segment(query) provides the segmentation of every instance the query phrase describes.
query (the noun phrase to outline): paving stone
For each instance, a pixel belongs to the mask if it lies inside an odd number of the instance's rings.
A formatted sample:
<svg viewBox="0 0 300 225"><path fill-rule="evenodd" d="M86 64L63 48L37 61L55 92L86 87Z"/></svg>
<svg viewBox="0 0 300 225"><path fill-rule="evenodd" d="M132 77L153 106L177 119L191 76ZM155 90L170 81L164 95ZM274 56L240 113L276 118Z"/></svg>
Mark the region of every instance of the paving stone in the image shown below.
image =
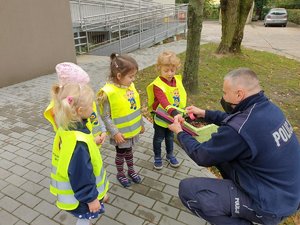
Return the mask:
<svg viewBox="0 0 300 225"><path fill-rule="evenodd" d="M22 205L12 213L14 214L14 215L24 221L28 223L31 223L35 218L39 216L39 213L26 206Z"/></svg>
<svg viewBox="0 0 300 225"><path fill-rule="evenodd" d="M43 200L39 203L39 204L34 207L34 211L35 209L36 211L41 213L48 217L52 218L53 217L61 210L57 208L55 204L51 204Z"/></svg>
<svg viewBox="0 0 300 225"><path fill-rule="evenodd" d="M153 207L153 211L154 210L163 214L169 216L173 218L177 218L177 217L179 213L179 209L178 209L174 207L170 206L167 204L157 201Z"/></svg>
<svg viewBox="0 0 300 225"><path fill-rule="evenodd" d="M2 153L1 156L2 158L10 161L14 159L17 155L13 153L6 151Z"/></svg>
<svg viewBox="0 0 300 225"><path fill-rule="evenodd" d="M120 197L116 197L112 203L111 204L116 207L120 207L119 208L131 213L133 213L138 206L139 205L135 203L130 201L127 199L122 198Z"/></svg>
<svg viewBox="0 0 300 225"><path fill-rule="evenodd" d="M163 192L174 196L178 196L178 187L170 186L171 185L166 185L163 190Z"/></svg>
<svg viewBox="0 0 300 225"><path fill-rule="evenodd" d="M170 195L155 189L150 189L150 190L147 194L148 198L149 196L150 198L155 200L165 202L163 203L168 203L170 200L172 196Z"/></svg>
<svg viewBox="0 0 300 225"><path fill-rule="evenodd" d="M5 188L4 187L8 186L10 184L6 181L2 180L2 177L0 180L0 190L3 191L1 190ZM0 169L0 171L1 171L1 170ZM1 174L1 173L0 172L0 174Z"/></svg>
<svg viewBox="0 0 300 225"><path fill-rule="evenodd" d="M43 215L41 215L37 217L31 224L32 225L59 225L59 223L57 223L45 216Z"/></svg>
<svg viewBox="0 0 300 225"><path fill-rule="evenodd" d="M161 214L150 209L142 206L139 206L135 212L133 213L139 217L143 218L148 221L155 224L159 224L158 223L161 217Z"/></svg>
<svg viewBox="0 0 300 225"><path fill-rule="evenodd" d="M127 225L142 225L144 222L144 220L138 217L128 213L124 211L120 211L122 212L117 216L116 220L123 223Z"/></svg>
<svg viewBox="0 0 300 225"><path fill-rule="evenodd" d="M143 168L140 172L140 174L146 177L153 178L151 179L157 180L161 175L153 171Z"/></svg>
<svg viewBox="0 0 300 225"><path fill-rule="evenodd" d="M8 196L9 196L14 199L15 199L23 193L24 193L24 191L17 187L11 184L8 184L8 185L4 187L1 191L3 193Z"/></svg>
<svg viewBox="0 0 300 225"><path fill-rule="evenodd" d="M38 197L49 202L50 203L55 204L55 203L57 199L54 195L50 193L49 188L49 184L48 187L43 189L35 195Z"/></svg>
<svg viewBox="0 0 300 225"><path fill-rule="evenodd" d="M21 149L20 148L20 147L10 144L6 144L5 147L4 145L2 149L6 151L12 152L13 153Z"/></svg>
<svg viewBox="0 0 300 225"><path fill-rule="evenodd" d="M150 198L137 193L134 193L130 199L131 201L135 202L140 205L144 206L148 208L152 208L153 204L154 205L155 202L156 201Z"/></svg>
<svg viewBox="0 0 300 225"><path fill-rule="evenodd" d="M24 179L25 178L33 182L38 183L43 179L45 178L45 177L33 171L30 171L24 175Z"/></svg>
<svg viewBox="0 0 300 225"><path fill-rule="evenodd" d="M60 224L65 225L69 225L76 224L77 219L74 216L69 213L65 211L60 211L54 218L54 220Z"/></svg>
<svg viewBox="0 0 300 225"><path fill-rule="evenodd" d="M110 218L105 215L101 216L101 218L97 221L96 225L124 225L124 223L120 223L115 220Z"/></svg>
<svg viewBox="0 0 300 225"><path fill-rule="evenodd" d="M30 163L26 165L26 169L27 168L32 171L39 173L41 171L46 167L40 164L41 163L34 162L30 162ZM32 160L32 157L29 158Z"/></svg>
<svg viewBox="0 0 300 225"><path fill-rule="evenodd" d="M22 149L19 149L19 150L15 152L16 156L20 156L25 158L29 158L32 154L30 151Z"/></svg>
<svg viewBox="0 0 300 225"><path fill-rule="evenodd" d="M18 218L17 218L10 213L4 210L0 210L0 212L1 224L6 225L14 225L18 220Z"/></svg>
<svg viewBox="0 0 300 225"><path fill-rule="evenodd" d="M155 189L160 190L160 191L164 189L163 188L165 187L165 184L161 182L151 178L145 177L143 180L143 184Z"/></svg>
<svg viewBox="0 0 300 225"><path fill-rule="evenodd" d="M4 168L0 168L0 178L4 180L5 179L11 175L12 173L9 171L5 169L7 168L2 169ZM5 165L6 162L10 162L6 160L0 160L1 165L6 167L7 165L7 164ZM12 166L8 167L11 168L11 167Z"/></svg>
<svg viewBox="0 0 300 225"><path fill-rule="evenodd" d="M23 167L24 166L16 165L15 165L11 167L10 166L9 171L10 171L15 174L21 176L27 173L29 170Z"/></svg>
<svg viewBox="0 0 300 225"><path fill-rule="evenodd" d="M200 224L205 225L206 223L206 221L201 218L194 215L193 214L182 211L181 211L178 217L177 221L183 221L181 222L186 223L190 225L198 225Z"/></svg>
<svg viewBox="0 0 300 225"><path fill-rule="evenodd" d="M162 175L159 179L159 181L163 182L169 185L171 185L175 187L178 187L179 185L180 180L164 175Z"/></svg>
<svg viewBox="0 0 300 225"><path fill-rule="evenodd" d="M12 198L10 197L4 196L4 197L0 199L0 202L1 208L11 213L17 208L18 208L21 204Z"/></svg>
<svg viewBox="0 0 300 225"><path fill-rule="evenodd" d="M31 162L31 161L23 157L19 156L18 156L14 159L14 163L15 163L21 166L24 166Z"/></svg>
<svg viewBox="0 0 300 225"><path fill-rule="evenodd" d="M43 188L42 186L37 184L30 181L28 181L22 185L21 188L26 191L34 195L38 193Z"/></svg>
<svg viewBox="0 0 300 225"><path fill-rule="evenodd" d="M110 193L112 193L118 196L120 196L124 198L128 199L132 196L133 192L130 190L123 187L117 185L113 185L109 190L110 190Z"/></svg>
<svg viewBox="0 0 300 225"><path fill-rule="evenodd" d="M13 174L9 176L6 180L8 182L15 185L16 187L17 185L17 187L22 185L22 184L26 182L26 178L25 180L24 178L19 176L15 174Z"/></svg>
<svg viewBox="0 0 300 225"><path fill-rule="evenodd" d="M112 205L110 202L109 204L105 204L105 215L109 217L115 219L113 218L117 218L115 217L120 213L121 209Z"/></svg>
<svg viewBox="0 0 300 225"><path fill-rule="evenodd" d="M187 212L189 211L182 203L179 197L177 196L172 196L172 197L169 203L168 203L169 205L179 209L182 210L186 211Z"/></svg>
<svg viewBox="0 0 300 225"><path fill-rule="evenodd" d="M16 199L20 202L31 208L35 207L41 200L41 199L27 192L24 193Z"/></svg>

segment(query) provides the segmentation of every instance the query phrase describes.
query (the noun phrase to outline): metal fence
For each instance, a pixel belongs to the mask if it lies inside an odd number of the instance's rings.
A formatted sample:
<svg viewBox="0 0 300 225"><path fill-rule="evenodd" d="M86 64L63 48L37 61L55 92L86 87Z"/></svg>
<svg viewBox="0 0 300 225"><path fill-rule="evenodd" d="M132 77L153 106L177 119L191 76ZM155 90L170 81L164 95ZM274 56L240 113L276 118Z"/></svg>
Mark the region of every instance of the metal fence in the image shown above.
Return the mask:
<svg viewBox="0 0 300 225"><path fill-rule="evenodd" d="M102 8L99 6L100 2L95 3L89 2L82 2L82 0L77 0L75 5L75 1L71 1L71 11L75 10L72 14L75 46L78 53L90 52L91 54L102 55L108 55L112 52L118 52L120 53L129 52L139 48L148 47L176 34L185 32L186 28L186 23L187 5L166 5L146 3L143 1L132 1L130 6L120 1L116 1L108 3L104 0L101 4ZM113 8L115 11L106 12Z"/></svg>

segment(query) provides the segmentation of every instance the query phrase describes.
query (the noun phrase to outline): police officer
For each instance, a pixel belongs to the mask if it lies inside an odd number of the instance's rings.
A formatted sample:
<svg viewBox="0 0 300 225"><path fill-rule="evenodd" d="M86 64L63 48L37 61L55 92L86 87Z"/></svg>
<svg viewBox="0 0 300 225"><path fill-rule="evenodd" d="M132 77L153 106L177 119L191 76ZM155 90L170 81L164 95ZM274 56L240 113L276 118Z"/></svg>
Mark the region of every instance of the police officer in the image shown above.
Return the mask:
<svg viewBox="0 0 300 225"><path fill-rule="evenodd" d="M221 225L240 225L256 223L272 225L277 224L284 218L294 213L299 208L300 198L300 145L291 125L281 110L265 96L261 88L256 74L248 68L240 68L230 72L225 76L223 86L223 96L220 102L225 112L200 109L194 106L187 107L186 111L198 117L202 117L208 122L213 123L219 126L217 133L212 134L211 139L206 142L200 143L181 129L182 116L175 116L174 122L168 128L177 134L177 138L188 156L200 166L216 166L224 179L206 178L188 178L181 181L179 187L179 196L184 205L190 209L193 213L213 224Z"/></svg>

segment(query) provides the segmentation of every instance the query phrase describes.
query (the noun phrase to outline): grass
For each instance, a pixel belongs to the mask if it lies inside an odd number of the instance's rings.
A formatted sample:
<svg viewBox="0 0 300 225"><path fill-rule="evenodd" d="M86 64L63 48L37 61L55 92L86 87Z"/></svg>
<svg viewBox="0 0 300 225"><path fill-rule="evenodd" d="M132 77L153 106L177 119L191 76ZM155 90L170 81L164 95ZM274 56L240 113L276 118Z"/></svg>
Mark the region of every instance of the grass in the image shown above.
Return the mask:
<svg viewBox="0 0 300 225"><path fill-rule="evenodd" d="M205 109L222 109L219 102L222 95L223 76L230 71L239 67L247 67L255 71L258 75L263 89L268 97L283 110L290 123L291 123L298 138L300 137L300 131L299 127L300 121L300 114L299 110L300 104L300 63L297 61L266 52L252 50L243 48L243 55L229 55L221 56L214 53L217 48L217 44L209 44L201 45L200 50L200 62L199 79L200 83L199 88L201 94L195 96L188 93L188 105L193 104ZM142 105L143 115L151 120L151 118L147 110L147 99L146 88L158 75L155 66L151 66L139 72L135 84L140 94ZM281 225L293 225L300 224L300 213L286 219ZM185 58L185 54L183 53L178 55L184 65ZM181 69L178 73L182 73Z"/></svg>

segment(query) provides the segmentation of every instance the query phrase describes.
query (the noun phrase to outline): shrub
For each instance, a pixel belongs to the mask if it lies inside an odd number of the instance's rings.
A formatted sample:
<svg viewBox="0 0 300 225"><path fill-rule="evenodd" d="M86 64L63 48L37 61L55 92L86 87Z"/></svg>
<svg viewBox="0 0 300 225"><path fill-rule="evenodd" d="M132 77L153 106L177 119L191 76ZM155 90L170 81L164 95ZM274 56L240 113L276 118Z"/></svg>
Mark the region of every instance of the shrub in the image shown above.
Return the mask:
<svg viewBox="0 0 300 225"><path fill-rule="evenodd" d="M288 21L295 23L300 25L300 9L287 9L288 13Z"/></svg>

